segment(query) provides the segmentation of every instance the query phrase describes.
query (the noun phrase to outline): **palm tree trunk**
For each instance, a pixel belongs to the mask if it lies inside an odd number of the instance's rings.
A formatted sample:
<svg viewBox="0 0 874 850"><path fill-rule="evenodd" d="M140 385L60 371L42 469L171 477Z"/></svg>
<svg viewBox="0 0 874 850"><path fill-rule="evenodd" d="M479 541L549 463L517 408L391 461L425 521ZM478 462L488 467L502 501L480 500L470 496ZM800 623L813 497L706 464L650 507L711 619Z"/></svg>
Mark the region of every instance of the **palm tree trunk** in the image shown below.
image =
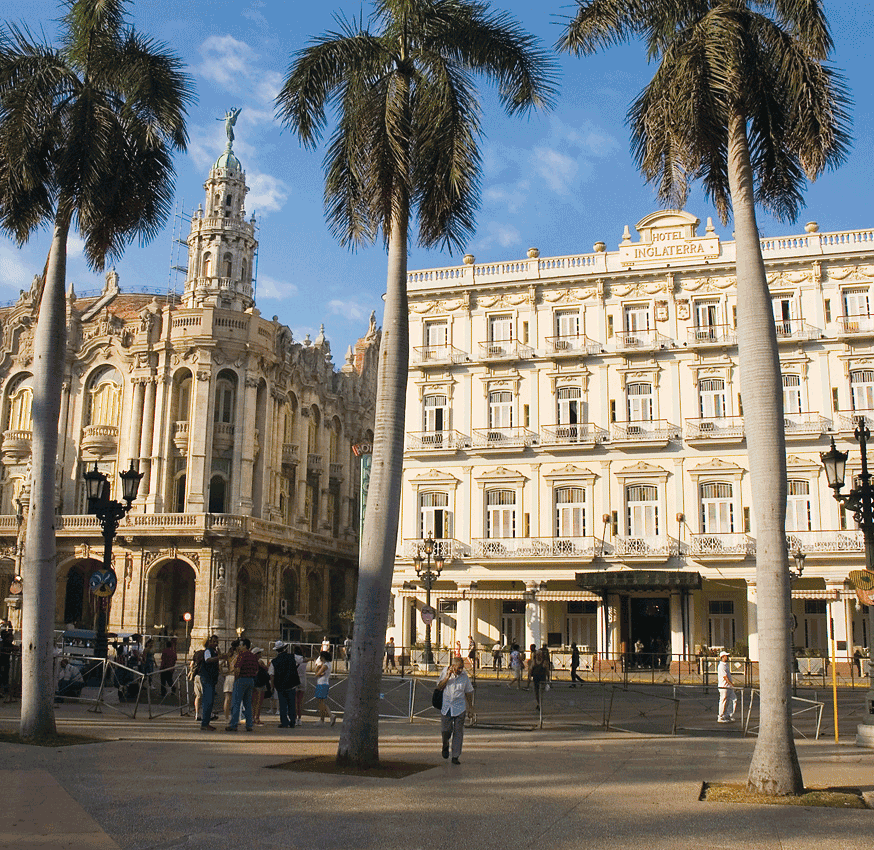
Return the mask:
<svg viewBox="0 0 874 850"><path fill-rule="evenodd" d="M748 777L749 790L776 796L798 794L804 789L792 732L790 695L791 677L790 589L785 531L787 488L781 373L772 305L764 267L755 213L754 187L745 119L738 113L729 122L729 152L728 172L735 228L740 376L756 535L756 575L758 616L760 703L760 727Z"/></svg>
<svg viewBox="0 0 874 850"><path fill-rule="evenodd" d="M22 695L20 730L23 739L55 734L53 652L56 573L55 485L61 389L66 353L66 309L65 298L66 248L69 221L59 219L55 224L34 338L32 463L30 501L23 566L22 621Z"/></svg>
<svg viewBox="0 0 874 850"><path fill-rule="evenodd" d="M359 577L354 621L353 656L337 757L338 763L364 768L379 764L378 735L379 699L389 600L397 543L403 463L406 391L409 362L409 322L406 284L409 198L405 190L401 190L388 245L388 265L383 327L380 345L373 456L362 538L359 549Z"/></svg>

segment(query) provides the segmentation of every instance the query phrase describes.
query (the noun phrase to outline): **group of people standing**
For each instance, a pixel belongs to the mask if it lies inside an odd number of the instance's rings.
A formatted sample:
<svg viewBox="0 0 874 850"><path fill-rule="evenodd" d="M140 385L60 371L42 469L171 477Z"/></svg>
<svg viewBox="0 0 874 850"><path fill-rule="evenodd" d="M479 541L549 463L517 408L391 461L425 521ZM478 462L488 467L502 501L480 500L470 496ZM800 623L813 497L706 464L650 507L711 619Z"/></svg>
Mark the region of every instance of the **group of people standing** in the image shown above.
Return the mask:
<svg viewBox="0 0 874 850"><path fill-rule="evenodd" d="M194 654L190 673L194 681L195 714L202 731L216 731L211 721L218 717L213 711L220 676L224 674L223 686L225 731L236 732L242 718L247 731L253 731L256 725L262 725L261 712L265 698L273 694L278 704L279 728L292 728L301 722L306 689L309 661L298 646L293 647L279 639L273 644L274 658L268 663L263 657L263 647L252 647L248 637L231 642L227 653L220 653L218 636L213 635L204 641L203 648ZM322 722L328 719L332 725L337 721L327 702L333 658L329 651L322 650L315 665L317 710Z"/></svg>

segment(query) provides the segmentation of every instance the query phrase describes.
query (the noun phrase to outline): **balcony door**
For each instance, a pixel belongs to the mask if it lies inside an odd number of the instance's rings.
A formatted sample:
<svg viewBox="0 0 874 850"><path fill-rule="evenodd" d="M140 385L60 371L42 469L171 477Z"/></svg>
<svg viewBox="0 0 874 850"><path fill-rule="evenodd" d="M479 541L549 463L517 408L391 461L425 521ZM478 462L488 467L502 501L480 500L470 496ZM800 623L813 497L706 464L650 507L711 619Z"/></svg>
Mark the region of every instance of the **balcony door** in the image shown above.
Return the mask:
<svg viewBox="0 0 874 850"><path fill-rule="evenodd" d="M516 495L514 490L488 490L487 497L487 526L486 530L488 538L514 538L516 529Z"/></svg>
<svg viewBox="0 0 874 850"><path fill-rule="evenodd" d="M556 526L555 537L560 538L573 538L586 536L585 521L585 489L578 487L563 487L556 490Z"/></svg>
<svg viewBox="0 0 874 850"><path fill-rule="evenodd" d="M448 539L452 538L451 517L449 510L449 497L447 493L441 492L425 492L420 495L420 538L424 539L430 536L436 540Z"/></svg>
<svg viewBox="0 0 874 850"><path fill-rule="evenodd" d="M579 311L557 311L555 315L555 335L561 339L573 338L579 336Z"/></svg>
<svg viewBox="0 0 874 850"><path fill-rule="evenodd" d="M695 301L695 317L696 339L701 340L715 340L715 328L719 323L719 307L720 303L718 299L708 299Z"/></svg>
<svg viewBox="0 0 874 850"><path fill-rule="evenodd" d="M630 383L627 387L627 414L629 422L647 422L652 421L653 410L652 387L651 383Z"/></svg>
<svg viewBox="0 0 874 850"><path fill-rule="evenodd" d="M732 484L723 482L708 482L701 485L701 501L702 533L707 534L728 534L734 531L734 512Z"/></svg>
<svg viewBox="0 0 874 850"><path fill-rule="evenodd" d="M627 514L628 536L636 539L650 538L659 536L659 519L658 488L653 485L632 485L627 488L626 494L627 500Z"/></svg>
<svg viewBox="0 0 874 850"><path fill-rule="evenodd" d="M426 396L424 400L423 444L433 446L442 444L444 437L444 433L447 428L448 415L447 396L440 394Z"/></svg>
<svg viewBox="0 0 874 850"><path fill-rule="evenodd" d="M725 384L724 379L700 379L699 384L699 406L701 418L706 420L725 417L726 413Z"/></svg>

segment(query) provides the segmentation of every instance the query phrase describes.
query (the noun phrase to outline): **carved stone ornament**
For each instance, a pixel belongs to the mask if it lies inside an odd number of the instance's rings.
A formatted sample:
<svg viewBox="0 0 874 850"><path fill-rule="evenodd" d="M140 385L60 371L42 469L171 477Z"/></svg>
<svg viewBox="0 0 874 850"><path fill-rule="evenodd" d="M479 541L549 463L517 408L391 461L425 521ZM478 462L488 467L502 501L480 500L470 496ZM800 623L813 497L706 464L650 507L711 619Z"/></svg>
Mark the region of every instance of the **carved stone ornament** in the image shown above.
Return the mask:
<svg viewBox="0 0 874 850"><path fill-rule="evenodd" d="M666 322L669 316L668 307L668 301L664 300L658 300L655 305L655 317L657 322Z"/></svg>

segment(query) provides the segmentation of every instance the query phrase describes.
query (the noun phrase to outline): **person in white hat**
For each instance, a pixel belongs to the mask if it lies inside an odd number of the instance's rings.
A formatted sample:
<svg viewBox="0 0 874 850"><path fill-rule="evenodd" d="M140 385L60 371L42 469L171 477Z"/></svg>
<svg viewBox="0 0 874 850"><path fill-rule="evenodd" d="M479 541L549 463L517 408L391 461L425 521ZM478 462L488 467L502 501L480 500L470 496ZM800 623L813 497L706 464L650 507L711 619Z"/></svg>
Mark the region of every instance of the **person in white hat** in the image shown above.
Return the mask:
<svg viewBox="0 0 874 850"><path fill-rule="evenodd" d="M737 699L732 680L729 661L730 657L728 651L721 651L717 671L719 695L718 723L725 723L733 722Z"/></svg>

